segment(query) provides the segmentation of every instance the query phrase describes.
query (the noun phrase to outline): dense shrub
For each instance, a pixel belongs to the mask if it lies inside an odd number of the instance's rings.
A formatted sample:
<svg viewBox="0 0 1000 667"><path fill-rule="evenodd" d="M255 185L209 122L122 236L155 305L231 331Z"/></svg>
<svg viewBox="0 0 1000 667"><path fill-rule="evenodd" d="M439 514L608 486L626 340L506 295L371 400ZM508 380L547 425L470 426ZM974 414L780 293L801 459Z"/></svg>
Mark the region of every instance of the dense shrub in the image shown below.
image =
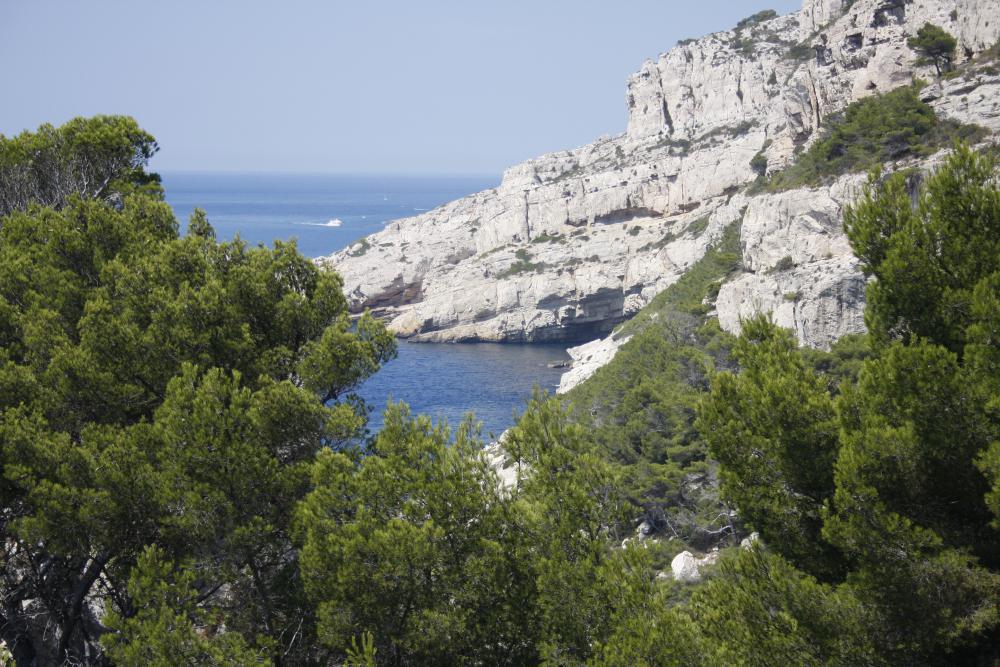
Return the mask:
<svg viewBox="0 0 1000 667"><path fill-rule="evenodd" d="M778 17L778 13L774 10L766 9L740 20L735 27L736 31L755 26Z"/></svg>
<svg viewBox="0 0 1000 667"><path fill-rule="evenodd" d="M927 23L918 30L917 36L907 39L907 45L917 51L922 57L921 61L933 63L939 77L943 71L948 71L951 67L954 53L958 43L956 39L940 27L929 23Z"/></svg>
<svg viewBox="0 0 1000 667"><path fill-rule="evenodd" d="M957 140L975 141L983 136L984 129L938 118L931 107L919 99L917 86L906 86L887 93L866 98L850 104L842 114L829 120L821 138L797 158L793 165L771 176L764 187L771 191L817 185L846 173L866 171L881 164L909 157L925 156L950 145Z"/></svg>

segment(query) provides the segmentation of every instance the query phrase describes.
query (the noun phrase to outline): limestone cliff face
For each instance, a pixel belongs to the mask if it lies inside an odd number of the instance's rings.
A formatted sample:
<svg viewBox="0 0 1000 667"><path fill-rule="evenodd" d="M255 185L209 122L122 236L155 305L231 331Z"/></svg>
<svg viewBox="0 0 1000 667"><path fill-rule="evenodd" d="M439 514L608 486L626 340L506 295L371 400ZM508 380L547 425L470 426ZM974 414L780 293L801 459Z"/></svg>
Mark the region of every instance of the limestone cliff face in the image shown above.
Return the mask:
<svg viewBox="0 0 1000 667"><path fill-rule="evenodd" d="M861 330L864 284L840 228L841 208L855 196L860 177L846 176L829 187L747 197L741 190L758 176L750 161L760 153L771 171L787 165L797 151L814 140L825 119L861 97L910 83L915 76L932 79L932 69L918 66L905 40L927 21L938 24L959 38L959 61L995 44L1000 36L1000 0L805 0L802 11L685 43L643 65L627 82L628 130L577 149L545 155L506 170L500 185L415 217L395 221L365 241L325 259L342 274L352 309L371 308L388 319L394 332L420 340L463 341L525 341L595 339L641 308L697 261L728 224L741 221L745 272L722 288L717 301L718 316L726 329L737 330L741 317L761 310L774 312L779 322L793 328L803 343L824 347L844 333ZM927 87L925 96L942 115L1000 130L1000 78L982 73Z"/></svg>
<svg viewBox="0 0 1000 667"><path fill-rule="evenodd" d="M795 190L752 198L745 212L741 232L743 273L722 286L715 303L721 326L728 331L739 331L740 320L761 312L770 312L779 325L793 330L801 343L824 349L842 335L863 331L863 304L865 283L842 229L843 206L854 200L865 180L862 175L842 177L830 187L811 190Z"/></svg>

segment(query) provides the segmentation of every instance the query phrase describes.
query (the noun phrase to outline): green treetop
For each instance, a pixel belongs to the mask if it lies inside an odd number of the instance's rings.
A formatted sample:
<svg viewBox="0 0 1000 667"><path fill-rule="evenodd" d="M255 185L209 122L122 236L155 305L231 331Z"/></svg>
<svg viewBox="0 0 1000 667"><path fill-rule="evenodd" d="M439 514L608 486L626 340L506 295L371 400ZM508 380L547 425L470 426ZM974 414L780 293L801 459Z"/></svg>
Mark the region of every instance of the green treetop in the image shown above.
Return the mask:
<svg viewBox="0 0 1000 667"><path fill-rule="evenodd" d="M290 531L292 508L308 489L311 463L319 449L351 442L365 421L348 393L394 353L394 338L368 316L351 322L339 278L300 255L293 244L251 248L240 240L218 244L203 212L192 215L191 233L181 239L172 211L158 194L116 185L117 197L108 197L111 182L144 182L143 157L151 154L152 138L116 143L132 120L102 118L70 122L68 128L88 128L87 139L58 145L68 169L88 184L85 190L22 206L0 219L0 445L3 557L0 634L22 664L98 661L105 637L117 656L142 656L157 665L172 661L133 647L169 645L165 636L153 637L169 618L148 605L173 598L135 583L141 556L154 544L158 550L145 561L147 570L191 569L197 576L177 575L177 590L195 590L199 612L185 615L198 637L214 632L205 620L227 610L223 627L251 651L284 660L313 653L311 610L302 593ZM17 163L4 151L8 173L39 174L35 152ZM48 142L51 128L42 128L42 138L22 135L14 143ZM110 137L113 157L90 151ZM106 624L102 609L114 612L115 623ZM91 166L102 184L93 187Z"/></svg>
<svg viewBox="0 0 1000 667"><path fill-rule="evenodd" d="M933 63L939 77L943 71L950 69L957 44L957 40L942 28L930 23L925 23L918 31L916 36L908 39L907 44L921 55L925 61Z"/></svg>
<svg viewBox="0 0 1000 667"><path fill-rule="evenodd" d="M841 635L862 664L991 664L1000 657L1000 462L1000 372L1000 251L1000 193L996 160L961 147L911 195L905 176L875 177L862 198L846 215L847 233L864 269L870 276L866 317L875 353L862 363L857 381L845 381L832 396L798 357L790 338L763 320L748 322L735 352L743 367L739 375L717 375L699 421L723 467L723 490L769 547L800 570L836 585L829 600L852 634ZM808 605L789 612L810 646L830 640L831 627L807 629L815 610ZM753 589L760 563L741 581L734 581L726 594L732 600Z"/></svg>
<svg viewBox="0 0 1000 667"><path fill-rule="evenodd" d="M47 124L32 132L27 131L10 138L0 135L0 217L18 210L24 210L32 203L59 209L66 205L72 197L120 202L123 195L138 189L155 196L160 195L159 176L145 172L145 165L158 150L158 145L152 136L140 128L134 119L124 116L96 116L89 118L76 118L57 128Z"/></svg>

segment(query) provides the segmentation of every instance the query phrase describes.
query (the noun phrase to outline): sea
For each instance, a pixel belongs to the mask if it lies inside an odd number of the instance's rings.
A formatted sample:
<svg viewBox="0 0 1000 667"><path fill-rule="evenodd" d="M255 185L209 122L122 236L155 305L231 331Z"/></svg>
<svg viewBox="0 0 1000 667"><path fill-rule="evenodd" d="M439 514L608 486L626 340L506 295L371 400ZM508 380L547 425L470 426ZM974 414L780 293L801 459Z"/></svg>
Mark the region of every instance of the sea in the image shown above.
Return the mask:
<svg viewBox="0 0 1000 667"><path fill-rule="evenodd" d="M184 231L189 214L196 208L203 208L221 241L238 236L249 243L271 245L276 240L295 240L300 252L309 257L327 256L382 228L388 221L419 214L454 199L495 186L496 182L486 177L342 175L299 174L173 173L161 173L168 203L172 206ZM562 345L408 343L400 340L398 354L356 391L373 410L368 429L375 433L382 425L381 413L389 400L406 402L414 414L423 414L456 426L470 412L480 424L483 438L498 435L514 423L516 414L523 410L535 387L547 392L553 392L563 371L552 366L569 359Z"/></svg>

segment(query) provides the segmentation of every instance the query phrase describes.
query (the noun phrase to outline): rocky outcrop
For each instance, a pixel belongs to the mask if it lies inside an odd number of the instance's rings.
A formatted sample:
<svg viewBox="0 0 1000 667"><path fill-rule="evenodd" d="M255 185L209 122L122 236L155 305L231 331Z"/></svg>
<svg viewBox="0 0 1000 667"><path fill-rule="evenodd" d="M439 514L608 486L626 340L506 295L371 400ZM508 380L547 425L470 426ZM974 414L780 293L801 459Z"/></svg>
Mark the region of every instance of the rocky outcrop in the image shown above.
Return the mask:
<svg viewBox="0 0 1000 667"><path fill-rule="evenodd" d="M664 579L671 578L675 581L683 583L696 583L702 579L702 570L718 564L720 553L715 549L700 558L688 551L683 551L675 556L671 562L671 574L670 578L664 572L658 573L657 579ZM758 532L753 532L741 541L740 548L746 550L753 549L760 541Z"/></svg>
<svg viewBox="0 0 1000 667"><path fill-rule="evenodd" d="M690 551L683 551L672 559L671 564L672 577L676 581L684 583L694 583L700 581L702 577L701 569L715 565L718 561L719 555L716 550L701 558L696 557Z"/></svg>
<svg viewBox="0 0 1000 667"><path fill-rule="evenodd" d="M738 330L740 319L756 311L772 311L779 322L794 329L801 342L823 348L842 334L860 330L864 283L840 229L839 214L859 185L858 177L845 177L829 187L749 197L741 192L764 169L780 169L813 140L826 119L857 99L911 82L916 75L932 79L932 68L918 66L905 40L927 21L940 25L959 38L961 61L996 43L1000 26L1000 0L805 0L802 11L770 20L744 22L741 27L681 44L643 67L627 81L628 124L625 133L576 149L546 155L508 169L500 185L418 216L392 222L384 230L325 260L341 272L352 309L373 308L398 335L433 341L567 341L596 339L636 312L698 260L728 224L741 220L745 271L721 289L715 306L724 328ZM927 87L926 97L943 115L1000 129L996 75L984 72ZM577 352L582 357L608 358L609 342Z"/></svg>
<svg viewBox="0 0 1000 667"><path fill-rule="evenodd" d="M843 207L857 197L865 178L857 175L841 178L830 187L795 190L751 198L741 226L742 273L722 286L716 300L716 309L722 328L738 333L741 321L757 313L771 313L777 324L795 331L800 343L825 349L840 336L864 331L863 310L865 282L842 229Z"/></svg>
<svg viewBox="0 0 1000 667"><path fill-rule="evenodd" d="M557 393L561 394L569 391L590 377L600 368L608 363L615 355L618 349L629 340L629 336L616 336L612 335L566 350L572 360L572 367L561 376Z"/></svg>
<svg viewBox="0 0 1000 667"><path fill-rule="evenodd" d="M497 440L488 444L484 449L484 455L487 462L496 474L499 488L503 491L508 491L517 487L520 471L519 463L510 460L504 448L504 444L507 434L506 430Z"/></svg>

